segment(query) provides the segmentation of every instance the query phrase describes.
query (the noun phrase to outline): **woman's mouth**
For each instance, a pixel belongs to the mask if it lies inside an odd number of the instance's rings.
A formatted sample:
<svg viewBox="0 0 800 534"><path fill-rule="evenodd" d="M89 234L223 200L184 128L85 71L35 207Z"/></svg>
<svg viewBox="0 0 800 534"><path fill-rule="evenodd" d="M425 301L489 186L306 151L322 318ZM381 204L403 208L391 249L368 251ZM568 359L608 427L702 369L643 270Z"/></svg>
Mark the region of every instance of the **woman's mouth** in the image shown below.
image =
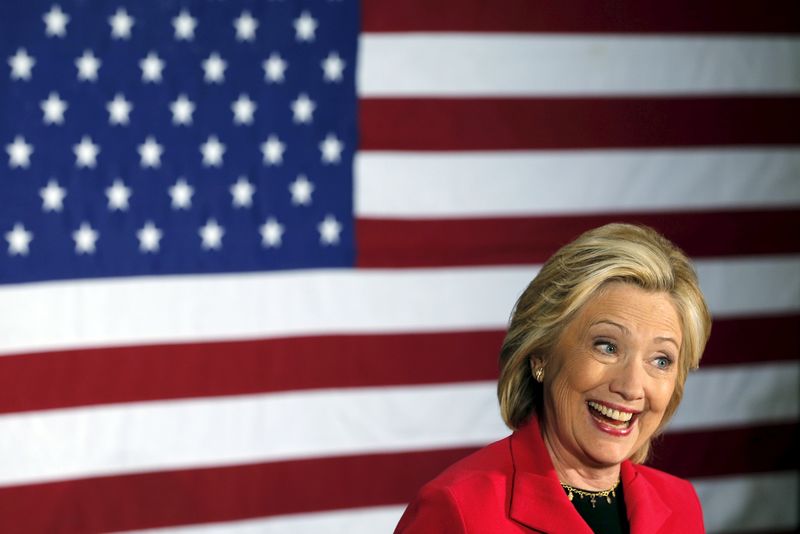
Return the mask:
<svg viewBox="0 0 800 534"><path fill-rule="evenodd" d="M601 430L616 435L625 435L629 434L638 415L637 413L615 409L595 401L588 401L587 404L590 414Z"/></svg>

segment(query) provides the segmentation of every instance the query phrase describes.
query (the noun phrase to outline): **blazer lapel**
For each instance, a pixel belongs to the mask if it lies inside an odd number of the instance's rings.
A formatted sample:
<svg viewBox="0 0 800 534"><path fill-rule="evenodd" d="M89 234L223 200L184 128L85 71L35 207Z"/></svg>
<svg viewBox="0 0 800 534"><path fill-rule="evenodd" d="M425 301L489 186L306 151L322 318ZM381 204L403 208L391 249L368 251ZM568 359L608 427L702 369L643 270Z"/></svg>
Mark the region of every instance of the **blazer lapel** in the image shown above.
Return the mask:
<svg viewBox="0 0 800 534"><path fill-rule="evenodd" d="M568 532L579 534L592 534L591 530L582 519L566 495L561 486L540 434L539 426L534 415L531 422L518 430L511 436L510 443L512 459L514 465L513 482L511 493L509 514L512 519L532 529L547 533Z"/></svg>
<svg viewBox="0 0 800 534"><path fill-rule="evenodd" d="M635 465L627 461L622 463L621 474L624 491L626 506L632 534L650 533L658 532L672 512L671 508L662 498L649 481L638 472Z"/></svg>

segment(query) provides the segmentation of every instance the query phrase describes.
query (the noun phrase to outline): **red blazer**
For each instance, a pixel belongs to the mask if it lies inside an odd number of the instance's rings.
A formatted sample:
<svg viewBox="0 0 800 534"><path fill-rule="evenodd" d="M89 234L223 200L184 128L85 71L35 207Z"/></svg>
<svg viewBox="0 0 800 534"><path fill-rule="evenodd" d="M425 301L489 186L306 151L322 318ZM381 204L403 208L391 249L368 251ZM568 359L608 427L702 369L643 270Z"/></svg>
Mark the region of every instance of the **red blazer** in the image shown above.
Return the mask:
<svg viewBox="0 0 800 534"><path fill-rule="evenodd" d="M528 532L591 534L591 530L572 505L561 486L539 431L539 424L534 420L508 437L484 448L456 463L422 488L413 502L409 505L395 530L395 534L412 534L521 533ZM694 490L689 482L651 468L625 461L620 468L627 512L632 534L669 533L691 534L704 532L701 506Z"/></svg>

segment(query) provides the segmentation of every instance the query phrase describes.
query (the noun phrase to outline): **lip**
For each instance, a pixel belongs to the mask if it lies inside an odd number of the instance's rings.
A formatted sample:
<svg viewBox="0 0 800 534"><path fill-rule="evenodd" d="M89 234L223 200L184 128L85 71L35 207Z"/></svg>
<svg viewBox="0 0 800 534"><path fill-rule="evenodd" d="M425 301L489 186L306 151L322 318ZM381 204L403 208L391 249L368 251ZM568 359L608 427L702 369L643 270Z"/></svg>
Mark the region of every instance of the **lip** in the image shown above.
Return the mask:
<svg viewBox="0 0 800 534"><path fill-rule="evenodd" d="M615 404L597 400L591 399L591 401L622 412L634 414L626 428L617 428L595 418L587 402L586 406L587 410L587 415L590 419L596 428L603 432L616 437L624 437L630 435L637 423L638 416L641 412Z"/></svg>

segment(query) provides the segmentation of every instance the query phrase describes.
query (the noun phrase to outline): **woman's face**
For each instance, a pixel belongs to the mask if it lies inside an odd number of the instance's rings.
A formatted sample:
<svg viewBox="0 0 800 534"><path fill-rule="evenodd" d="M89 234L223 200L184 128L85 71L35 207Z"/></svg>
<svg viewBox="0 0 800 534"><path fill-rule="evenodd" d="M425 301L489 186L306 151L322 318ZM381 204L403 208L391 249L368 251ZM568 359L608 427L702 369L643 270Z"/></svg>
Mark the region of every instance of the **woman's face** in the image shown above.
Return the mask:
<svg viewBox="0 0 800 534"><path fill-rule="evenodd" d="M604 287L583 306L565 329L552 353L548 355L544 369L544 433L551 452L561 460L587 467L601 468L618 464L628 458L652 436L662 419L675 387L678 371L678 360L682 337L679 318L668 294L648 292L630 284L612 283Z"/></svg>

